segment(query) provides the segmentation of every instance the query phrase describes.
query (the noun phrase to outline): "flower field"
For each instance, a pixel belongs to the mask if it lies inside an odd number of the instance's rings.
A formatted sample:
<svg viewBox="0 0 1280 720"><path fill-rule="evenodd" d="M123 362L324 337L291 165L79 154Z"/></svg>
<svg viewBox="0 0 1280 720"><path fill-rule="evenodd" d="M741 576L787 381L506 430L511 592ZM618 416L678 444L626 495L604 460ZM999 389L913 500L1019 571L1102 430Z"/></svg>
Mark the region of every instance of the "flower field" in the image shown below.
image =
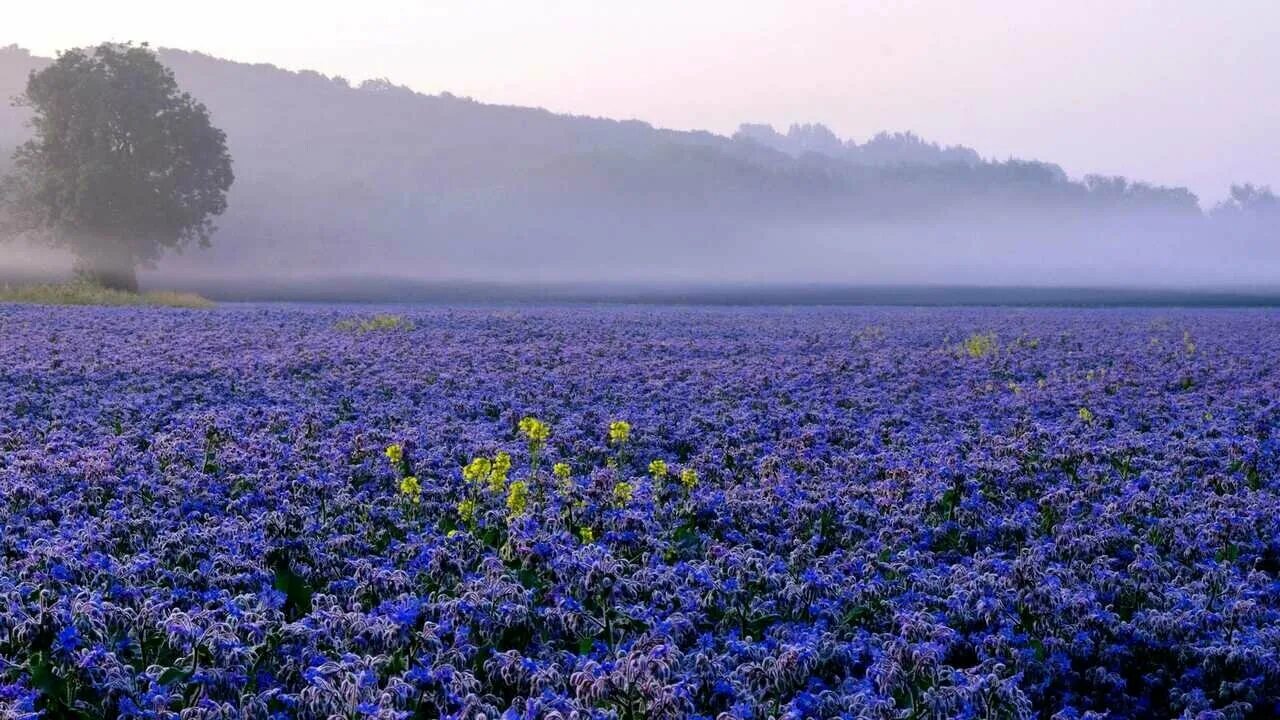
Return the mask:
<svg viewBox="0 0 1280 720"><path fill-rule="evenodd" d="M1263 718L1280 712L1280 314L1261 310L457 308L262 305L203 310L0 306L0 718L953 718Z"/></svg>

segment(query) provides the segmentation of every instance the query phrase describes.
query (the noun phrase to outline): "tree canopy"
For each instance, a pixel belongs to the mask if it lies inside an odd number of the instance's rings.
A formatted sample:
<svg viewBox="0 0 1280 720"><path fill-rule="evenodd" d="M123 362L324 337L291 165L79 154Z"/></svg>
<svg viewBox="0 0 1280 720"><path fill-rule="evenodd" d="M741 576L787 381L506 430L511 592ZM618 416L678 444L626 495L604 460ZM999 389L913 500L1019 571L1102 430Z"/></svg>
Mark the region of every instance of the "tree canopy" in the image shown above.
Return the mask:
<svg viewBox="0 0 1280 720"><path fill-rule="evenodd" d="M136 290L136 266L154 263L166 250L179 250L191 244L207 246L214 231L213 218L227 209L226 194L234 179L224 132L213 126L205 106L180 89L172 73L146 45L104 44L91 48L62 52L52 65L31 73L19 104L30 109L33 137L14 153L14 171L3 184L11 233L33 236L71 251L78 259L78 270L93 280L114 288Z"/></svg>

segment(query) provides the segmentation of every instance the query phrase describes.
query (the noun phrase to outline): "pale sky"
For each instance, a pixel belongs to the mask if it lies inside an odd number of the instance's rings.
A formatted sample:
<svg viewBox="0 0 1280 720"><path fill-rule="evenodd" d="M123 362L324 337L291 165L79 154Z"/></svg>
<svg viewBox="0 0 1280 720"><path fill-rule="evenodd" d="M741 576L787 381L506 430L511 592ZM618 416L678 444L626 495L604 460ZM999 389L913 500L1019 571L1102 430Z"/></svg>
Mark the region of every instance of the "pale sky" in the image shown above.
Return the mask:
<svg viewBox="0 0 1280 720"><path fill-rule="evenodd" d="M566 0L328 1L223 0L217 3L146 0L35 2L9 0L0 12L0 45L15 43L42 54L107 40L132 40L361 80L381 76L424 92L448 91L487 102L539 106L560 112L645 120L662 127L732 132L740 122L768 122L783 130L793 122L821 122L860 142L879 130L912 130L933 141L970 145L987 157L1021 156L1058 162L1073 176L1096 171L1192 188L1207 205L1223 197L1231 180L1269 184L1280 192L1280 3L1273 0L1069 0L834 2L826 0Z"/></svg>

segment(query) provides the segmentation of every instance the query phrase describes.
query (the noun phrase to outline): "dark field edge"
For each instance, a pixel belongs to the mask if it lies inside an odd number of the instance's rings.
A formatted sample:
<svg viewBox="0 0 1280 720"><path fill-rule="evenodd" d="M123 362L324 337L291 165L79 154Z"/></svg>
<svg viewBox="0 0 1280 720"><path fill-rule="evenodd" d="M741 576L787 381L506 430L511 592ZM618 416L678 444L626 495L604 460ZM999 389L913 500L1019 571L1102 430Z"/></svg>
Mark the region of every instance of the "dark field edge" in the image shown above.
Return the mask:
<svg viewBox="0 0 1280 720"><path fill-rule="evenodd" d="M673 284L504 283L500 282L436 281L370 276L321 277L305 279L210 279L176 278L148 274L143 276L143 290L170 290L197 293L214 301L240 302L467 303L524 303L698 305L841 305L1092 307L1280 307L1280 287L1211 287L1193 288L1056 286L893 285L787 284ZM0 274L0 285L44 281L51 279Z"/></svg>
<svg viewBox="0 0 1280 720"><path fill-rule="evenodd" d="M430 282L383 278L335 278L319 280L265 284L224 282L201 282L175 283L172 289L192 291L219 301L241 301L459 303L488 302L519 303L597 303L675 305L893 305L920 306L1034 306L1101 307L1109 306L1280 307L1280 288L1254 289L1194 289L1000 286L771 284L665 285L518 284L463 282Z"/></svg>

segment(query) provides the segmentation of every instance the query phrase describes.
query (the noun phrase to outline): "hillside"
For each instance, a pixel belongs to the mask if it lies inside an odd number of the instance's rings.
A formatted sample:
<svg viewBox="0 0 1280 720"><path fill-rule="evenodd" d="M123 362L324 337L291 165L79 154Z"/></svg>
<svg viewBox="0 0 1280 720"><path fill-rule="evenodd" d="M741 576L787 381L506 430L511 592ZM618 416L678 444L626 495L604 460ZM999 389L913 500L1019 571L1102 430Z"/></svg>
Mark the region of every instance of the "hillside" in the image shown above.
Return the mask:
<svg viewBox="0 0 1280 720"><path fill-rule="evenodd" d="M355 86L322 75L226 61L198 53L160 50L182 86L208 105L215 123L226 131L238 176L213 249L164 260L164 274L226 276L370 274L427 279L498 281L679 281L694 278L732 281L933 282L964 278L985 283L1071 281L1123 282L1137 271L1157 273L1164 282L1268 279L1238 277L1237 263L1201 258L1203 214L1191 192L1110 178L1069 179L1055 164L984 160L972 148L941 148L908 133L883 134L861 144L836 137L822 126L796 126L784 135L767 126L745 125L734 137L657 129L645 123L560 115L537 109L483 104L446 94L424 95L382 80ZM20 94L27 74L45 61L11 47L0 51L0 95ZM21 108L0 108L0 156L24 139Z"/></svg>

